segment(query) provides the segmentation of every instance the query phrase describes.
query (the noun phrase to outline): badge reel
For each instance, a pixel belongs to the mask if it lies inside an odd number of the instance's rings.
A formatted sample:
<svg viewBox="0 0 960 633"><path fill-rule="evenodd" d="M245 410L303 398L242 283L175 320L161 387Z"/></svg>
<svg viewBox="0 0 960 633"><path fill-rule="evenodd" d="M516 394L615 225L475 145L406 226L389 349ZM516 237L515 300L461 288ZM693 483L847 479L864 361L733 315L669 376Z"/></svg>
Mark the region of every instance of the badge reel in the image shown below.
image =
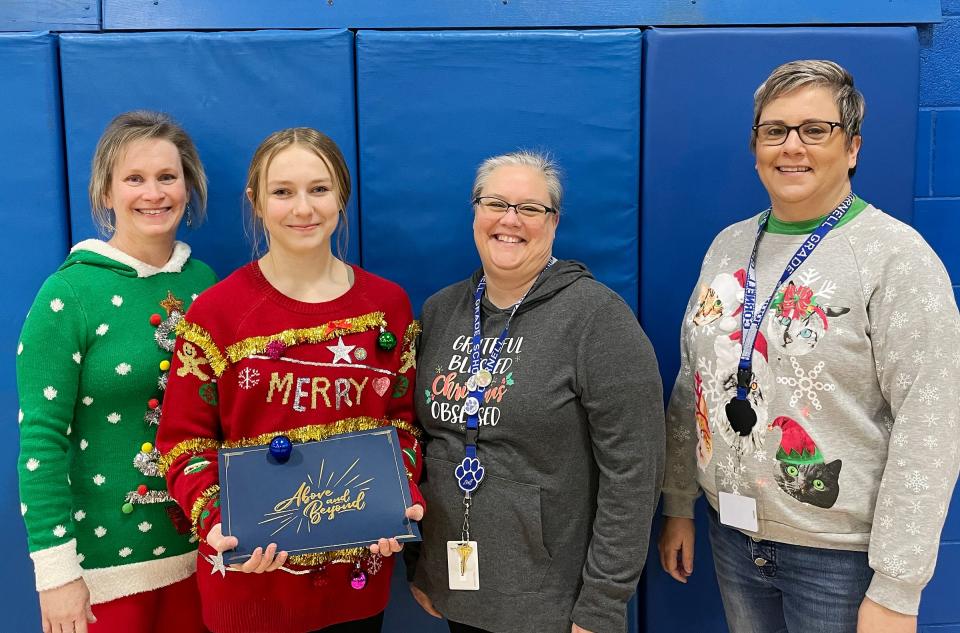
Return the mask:
<svg viewBox="0 0 960 633"><path fill-rule="evenodd" d="M447 541L448 585L450 590L461 590L474 591L479 590L479 579L478 546L477 542L470 539L470 528L469 517L471 502L471 493L478 487L484 476L484 470L478 459L467 457L458 466L455 473L459 486L464 493L464 516L460 541Z"/></svg>
<svg viewBox="0 0 960 633"><path fill-rule="evenodd" d="M720 522L725 525L757 533L758 527L758 521L755 498L721 491L718 494ZM738 398L741 393L748 394L751 386L752 371L750 367L739 367L738 372L738 395L733 398L726 404L725 411L731 426L741 437L748 437L757 422L757 415L746 398Z"/></svg>

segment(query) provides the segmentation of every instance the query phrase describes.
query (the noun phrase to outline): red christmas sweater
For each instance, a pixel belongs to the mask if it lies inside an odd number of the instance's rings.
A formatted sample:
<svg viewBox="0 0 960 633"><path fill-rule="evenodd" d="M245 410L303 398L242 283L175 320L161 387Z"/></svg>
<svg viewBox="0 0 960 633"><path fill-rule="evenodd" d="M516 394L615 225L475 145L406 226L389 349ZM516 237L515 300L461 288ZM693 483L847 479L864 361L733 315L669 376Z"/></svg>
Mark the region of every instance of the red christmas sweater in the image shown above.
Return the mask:
<svg viewBox="0 0 960 633"><path fill-rule="evenodd" d="M421 449L414 421L413 394L416 337L419 332L406 294L398 285L354 267L355 283L346 294L330 302L304 303L288 298L270 285L255 262L241 268L196 298L180 326L157 441L170 492L188 515L200 540L220 521L217 448L266 444L280 432L297 442L323 439L332 435L388 425L397 427L414 503L424 503L417 485L421 468ZM312 631L340 622L370 617L383 610L387 604L394 559L371 556L366 548L291 557L283 569L261 575L223 570L214 550L203 541L198 552L198 575L205 624L215 632L283 632ZM397 345L390 351L378 347L378 337L385 331L395 334ZM368 575L365 587L352 589L350 576L358 567Z"/></svg>

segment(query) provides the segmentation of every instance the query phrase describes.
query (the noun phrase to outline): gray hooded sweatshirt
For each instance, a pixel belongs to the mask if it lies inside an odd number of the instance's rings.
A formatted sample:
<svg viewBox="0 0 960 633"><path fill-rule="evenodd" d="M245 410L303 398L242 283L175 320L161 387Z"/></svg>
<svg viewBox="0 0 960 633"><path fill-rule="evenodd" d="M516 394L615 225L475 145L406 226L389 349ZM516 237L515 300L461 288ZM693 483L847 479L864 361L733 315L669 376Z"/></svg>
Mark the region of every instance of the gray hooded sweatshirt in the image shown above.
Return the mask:
<svg viewBox="0 0 960 633"><path fill-rule="evenodd" d="M647 553L650 525L661 486L664 458L664 418L661 381L653 349L629 307L613 291L596 281L581 263L562 260L542 274L515 315L481 409L478 454L487 472L472 501L470 538L478 542L480 591L448 590L446 543L461 538L464 500L453 473L464 456L464 405L473 327L473 296L481 273L437 293L424 304L417 376L417 413L428 435L422 491L429 507L422 525L425 539L413 579L448 619L496 632L568 633L572 622L598 633L620 632L626 629L626 605L636 587ZM511 310L500 310L483 298L483 359L503 327Z"/></svg>

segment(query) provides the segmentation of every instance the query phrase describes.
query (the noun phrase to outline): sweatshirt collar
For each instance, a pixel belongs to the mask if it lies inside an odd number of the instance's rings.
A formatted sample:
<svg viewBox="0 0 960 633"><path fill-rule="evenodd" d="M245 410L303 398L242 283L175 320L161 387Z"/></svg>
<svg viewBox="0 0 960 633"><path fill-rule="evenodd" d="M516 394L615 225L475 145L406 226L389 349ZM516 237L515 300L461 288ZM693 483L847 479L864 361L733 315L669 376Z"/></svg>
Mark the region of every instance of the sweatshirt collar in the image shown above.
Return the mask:
<svg viewBox="0 0 960 633"><path fill-rule="evenodd" d="M71 253L81 250L89 251L111 259L130 267L136 272L138 277L143 278L152 276L161 273L180 273L190 256L192 250L185 242L175 241L173 252L169 260L160 268L141 261L102 240L96 239L88 239L78 243L71 248Z"/></svg>

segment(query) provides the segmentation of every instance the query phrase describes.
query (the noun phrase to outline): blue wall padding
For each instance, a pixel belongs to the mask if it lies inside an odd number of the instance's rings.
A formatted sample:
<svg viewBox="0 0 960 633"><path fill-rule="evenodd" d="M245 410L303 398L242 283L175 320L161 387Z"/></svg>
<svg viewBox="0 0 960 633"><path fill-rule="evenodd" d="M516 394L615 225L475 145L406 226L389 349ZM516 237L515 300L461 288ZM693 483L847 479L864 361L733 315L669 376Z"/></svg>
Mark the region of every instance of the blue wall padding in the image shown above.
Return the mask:
<svg viewBox="0 0 960 633"><path fill-rule="evenodd" d="M671 388L679 363L679 326L687 300L696 281L703 256L713 237L724 227L765 208L770 203L754 171L754 161L748 147L754 90L777 64L800 58L829 58L850 69L867 102L863 147L853 186L859 195L907 222L912 213L919 53L916 30L909 27L849 28L655 29L645 32L641 280L641 313L644 326L655 345L667 389ZM648 561L647 627L658 633L685 633L690 630L677 612L711 614L716 624L696 630L724 631L707 548L699 548L696 569L698 588L681 586L663 573L653 555Z"/></svg>
<svg viewBox="0 0 960 633"><path fill-rule="evenodd" d="M20 513L16 471L18 448L17 413L18 409L15 382L15 355L23 320L42 282L62 261L67 251L69 233L61 119L56 37L47 33L0 34L0 94L5 95L0 105L0 137L4 146L0 156L0 211L6 243L5 298L0 304L0 321L5 325L0 331L0 406L4 423L0 425L0 523L3 527L3 539L9 546L3 569L5 582L3 631L39 630L39 619L36 594L33 589L33 567L27 555L26 538Z"/></svg>
<svg viewBox="0 0 960 633"><path fill-rule="evenodd" d="M77 240L95 235L87 200L90 161L98 138L111 119L120 112L141 108L163 110L182 123L197 144L209 178L208 223L196 231L181 230L181 237L193 246L195 255L211 264L222 277L251 258L251 249L244 237L245 212L242 206L247 169L256 146L272 131L293 126L311 126L326 132L340 145L355 181L356 157L353 51L353 34L342 31L292 31L213 33L74 34L61 36L61 54L73 238ZM355 195L348 208L351 225L357 227L357 206ZM358 238L354 230L349 251L352 260L358 260Z"/></svg>
<svg viewBox="0 0 960 633"><path fill-rule="evenodd" d="M6 0L0 3L0 31L38 31L42 30L61 31L94 31L99 29L101 25L100 0Z"/></svg>
<svg viewBox="0 0 960 633"><path fill-rule="evenodd" d="M357 38L358 113L361 158L363 253L365 266L404 285L416 308L433 292L465 277L480 264L472 237L471 187L476 167L487 157L524 147L551 151L565 171L566 195L554 249L559 258L578 258L636 309L637 302L638 203L641 33L636 29L590 31L466 32L359 32Z"/></svg>
<svg viewBox="0 0 960 633"><path fill-rule="evenodd" d="M670 0L583 2L548 0L472 0L468 2L451 2L447 0L406 0L402 2L385 2L381 0L277 0L268 3L257 0L239 0L232 2L198 2L194 0L103 0L104 28L109 30L148 29L322 28L431 28L472 27L497 28L520 27L606 27L624 25L693 25L926 23L940 20L940 0L911 0L907 2L877 2L873 0L808 0L790 3L756 0L685 2Z"/></svg>

